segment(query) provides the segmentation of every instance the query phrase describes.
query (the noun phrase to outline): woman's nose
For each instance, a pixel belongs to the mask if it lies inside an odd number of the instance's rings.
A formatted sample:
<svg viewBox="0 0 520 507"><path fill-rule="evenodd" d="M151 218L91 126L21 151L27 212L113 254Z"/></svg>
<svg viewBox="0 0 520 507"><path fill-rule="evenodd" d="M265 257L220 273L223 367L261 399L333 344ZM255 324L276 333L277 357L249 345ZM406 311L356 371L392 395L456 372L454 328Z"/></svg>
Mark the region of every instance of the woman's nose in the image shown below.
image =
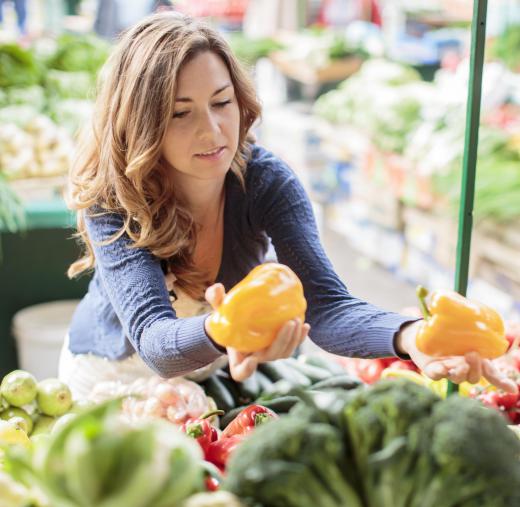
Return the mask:
<svg viewBox="0 0 520 507"><path fill-rule="evenodd" d="M220 126L217 117L211 111L207 111L202 115L199 126L199 135L201 138L211 136L213 137L216 134L220 133Z"/></svg>

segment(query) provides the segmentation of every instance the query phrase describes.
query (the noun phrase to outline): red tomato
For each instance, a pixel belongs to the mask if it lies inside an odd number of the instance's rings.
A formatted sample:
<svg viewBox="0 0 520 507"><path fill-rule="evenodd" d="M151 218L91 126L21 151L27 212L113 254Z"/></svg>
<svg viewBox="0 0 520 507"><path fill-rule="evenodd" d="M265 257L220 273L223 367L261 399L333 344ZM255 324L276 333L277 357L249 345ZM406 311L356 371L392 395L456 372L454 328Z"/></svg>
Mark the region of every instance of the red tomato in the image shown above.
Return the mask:
<svg viewBox="0 0 520 507"><path fill-rule="evenodd" d="M379 359L366 359L358 361L360 362L357 365L357 375L359 376L360 380L368 384L372 384L380 379L382 371L385 369L383 361Z"/></svg>
<svg viewBox="0 0 520 507"><path fill-rule="evenodd" d="M496 391L489 391L481 393L477 397L477 399L481 401L484 405L490 407L490 408L499 409L499 405L498 401L500 394Z"/></svg>
<svg viewBox="0 0 520 507"><path fill-rule="evenodd" d="M507 410L515 407L518 401L519 397L519 393L507 393L502 391L498 391L496 399L499 406Z"/></svg>
<svg viewBox="0 0 520 507"><path fill-rule="evenodd" d="M211 476L206 476L205 481L206 490L211 492L218 491L219 489L220 483L216 478Z"/></svg>
<svg viewBox="0 0 520 507"><path fill-rule="evenodd" d="M393 364L392 363L396 362L396 358L394 357L390 357L386 358L379 358L379 362L380 360L385 368L386 368Z"/></svg>

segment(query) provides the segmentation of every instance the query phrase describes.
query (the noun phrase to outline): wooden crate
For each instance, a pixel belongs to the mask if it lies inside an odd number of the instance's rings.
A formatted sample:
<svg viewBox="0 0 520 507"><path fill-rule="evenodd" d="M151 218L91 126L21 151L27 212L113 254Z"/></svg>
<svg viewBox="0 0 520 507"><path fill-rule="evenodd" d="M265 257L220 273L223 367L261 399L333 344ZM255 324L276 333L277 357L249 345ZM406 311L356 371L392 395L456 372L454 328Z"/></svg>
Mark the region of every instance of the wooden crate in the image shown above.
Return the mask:
<svg viewBox="0 0 520 507"><path fill-rule="evenodd" d="M361 66L363 61L356 57L346 58L335 60L331 60L326 66L318 68L313 67L304 61L291 59L284 51L276 51L269 56L271 60L281 73L290 78L306 85L318 85L330 82L342 81L357 71Z"/></svg>
<svg viewBox="0 0 520 507"><path fill-rule="evenodd" d="M67 179L67 175L62 175L60 176L27 178L23 179L13 180L10 184L14 191L23 202L40 201L48 201L64 195Z"/></svg>

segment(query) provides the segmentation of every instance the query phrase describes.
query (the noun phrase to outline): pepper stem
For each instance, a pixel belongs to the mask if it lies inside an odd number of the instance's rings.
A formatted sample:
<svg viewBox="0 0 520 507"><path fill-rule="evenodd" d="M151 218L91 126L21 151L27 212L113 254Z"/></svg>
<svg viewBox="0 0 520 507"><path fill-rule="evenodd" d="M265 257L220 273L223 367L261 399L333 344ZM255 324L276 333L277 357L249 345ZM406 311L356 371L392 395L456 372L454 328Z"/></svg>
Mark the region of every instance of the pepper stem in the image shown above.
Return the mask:
<svg viewBox="0 0 520 507"><path fill-rule="evenodd" d="M264 423L271 419L271 417L269 414L265 413L257 413L256 415L255 413L255 418L254 423L255 427Z"/></svg>
<svg viewBox="0 0 520 507"><path fill-rule="evenodd" d="M226 413L222 410L214 410L207 412L200 416L199 419L203 420L204 419L210 418L216 415L220 416L225 414Z"/></svg>
<svg viewBox="0 0 520 507"><path fill-rule="evenodd" d="M425 299L428 294L428 290L423 286L419 285L416 290L416 293L419 300L419 305L422 313L425 319L429 319L431 317L431 313L428 309Z"/></svg>

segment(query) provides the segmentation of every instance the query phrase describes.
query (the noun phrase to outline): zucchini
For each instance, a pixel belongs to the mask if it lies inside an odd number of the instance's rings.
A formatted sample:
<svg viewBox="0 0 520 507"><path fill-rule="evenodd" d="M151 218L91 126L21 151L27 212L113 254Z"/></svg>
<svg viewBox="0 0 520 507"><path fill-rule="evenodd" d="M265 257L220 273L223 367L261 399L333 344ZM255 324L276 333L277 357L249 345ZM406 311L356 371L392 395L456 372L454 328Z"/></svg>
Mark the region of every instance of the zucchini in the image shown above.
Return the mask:
<svg viewBox="0 0 520 507"><path fill-rule="evenodd" d="M259 402L259 404L274 411L275 413L280 414L288 413L301 399L297 396L291 395L286 395L288 396L283 396L270 400Z"/></svg>
<svg viewBox="0 0 520 507"><path fill-rule="evenodd" d="M248 378L242 382L237 382L236 386L239 392L239 397L242 403L249 403L256 399L261 394L261 390L259 381L257 377L257 372L256 372Z"/></svg>
<svg viewBox="0 0 520 507"><path fill-rule="evenodd" d="M223 416L221 417L220 422L220 429L222 430L226 428L236 417L240 412L248 406L249 405L243 405L245 406L240 406L233 409L228 412Z"/></svg>
<svg viewBox="0 0 520 507"><path fill-rule="evenodd" d="M233 380L231 376L223 372L217 372L217 376L231 394L234 400L234 407L240 406L240 405L244 404L244 401L240 401L242 397L237 382Z"/></svg>
<svg viewBox="0 0 520 507"><path fill-rule="evenodd" d="M284 379L295 386L308 387L312 384L311 380L295 369L286 364L284 360L279 360L271 362L264 363L259 366L260 371L267 375L273 382Z"/></svg>
<svg viewBox="0 0 520 507"><path fill-rule="evenodd" d="M318 390L339 388L348 390L356 388L360 386L361 382L351 376L346 374L341 374L343 375L334 376L322 381L315 383L312 387L313 390Z"/></svg>
<svg viewBox="0 0 520 507"><path fill-rule="evenodd" d="M260 402L273 399L283 396L290 395L296 395L300 392L305 389L299 386L296 386L292 383L287 380L283 379L272 384L270 388L261 395L256 401Z"/></svg>
<svg viewBox="0 0 520 507"><path fill-rule="evenodd" d="M292 358L288 358L285 362L291 367L295 369L307 377L313 383L325 380L331 377L331 372L327 369L309 364L299 360Z"/></svg>
<svg viewBox="0 0 520 507"><path fill-rule="evenodd" d="M205 380L202 385L205 390L207 395L213 399L218 408L227 412L233 409L236 405L235 401L231 393L220 379L215 375L213 375Z"/></svg>
<svg viewBox="0 0 520 507"><path fill-rule="evenodd" d="M260 395L264 392L268 391L271 387L273 383L266 375L257 369L255 375L259 383L260 391L259 395Z"/></svg>
<svg viewBox="0 0 520 507"><path fill-rule="evenodd" d="M329 359L323 356L319 355L303 355L298 359L305 364L307 364L325 369L329 371L335 375L340 375L345 374L345 370L342 366L332 359Z"/></svg>

